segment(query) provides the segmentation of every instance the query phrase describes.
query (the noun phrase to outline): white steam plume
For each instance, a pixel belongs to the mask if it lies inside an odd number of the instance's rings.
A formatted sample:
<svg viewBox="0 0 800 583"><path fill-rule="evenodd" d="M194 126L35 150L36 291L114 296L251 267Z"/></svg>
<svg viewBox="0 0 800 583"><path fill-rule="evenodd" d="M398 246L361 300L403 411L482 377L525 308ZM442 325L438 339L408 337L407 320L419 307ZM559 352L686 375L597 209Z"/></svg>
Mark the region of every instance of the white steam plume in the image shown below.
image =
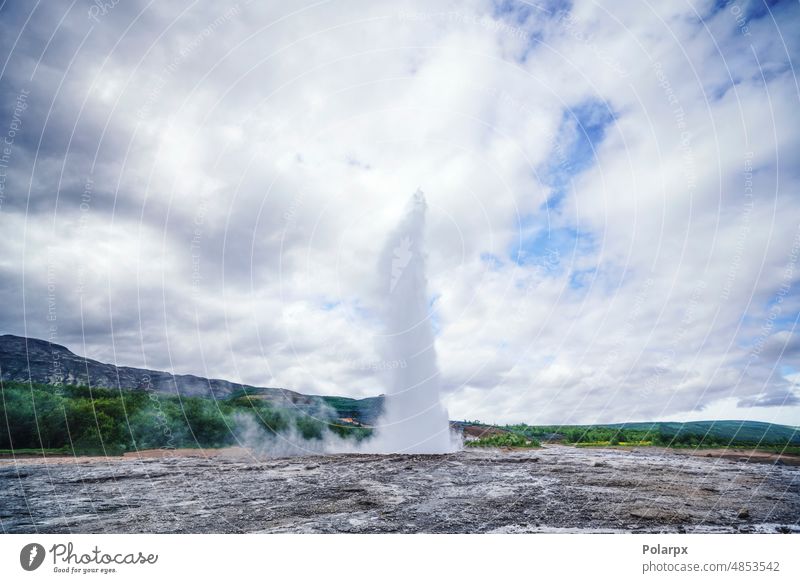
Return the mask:
<svg viewBox="0 0 800 583"><path fill-rule="evenodd" d="M458 450L458 441L451 436L447 412L440 402L440 374L437 365L433 331L429 316L424 247L425 216L427 207L424 195L419 189L411 199L405 215L386 243L379 262L379 275L385 283L386 294L383 309L385 335L382 350L386 362L403 362L405 366L391 369L383 414L377 425L375 437L365 444L364 449L385 453L443 453Z"/></svg>

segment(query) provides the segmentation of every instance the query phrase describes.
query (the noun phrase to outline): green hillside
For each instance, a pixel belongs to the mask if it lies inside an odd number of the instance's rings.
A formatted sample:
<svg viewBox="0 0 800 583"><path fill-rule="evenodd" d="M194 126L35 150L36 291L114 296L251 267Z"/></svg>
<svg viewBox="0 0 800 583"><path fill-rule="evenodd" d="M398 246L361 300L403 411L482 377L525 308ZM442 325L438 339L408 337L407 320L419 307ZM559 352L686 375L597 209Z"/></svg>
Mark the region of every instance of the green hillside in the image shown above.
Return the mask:
<svg viewBox="0 0 800 583"><path fill-rule="evenodd" d="M670 446L676 447L685 446L749 446L753 447L768 446L800 446L800 428L754 421L738 421L664 422L647 422L594 425L561 425L535 426L523 424L500 426L504 429L534 439L579 444L606 444L615 445L628 443L633 444Z"/></svg>
<svg viewBox="0 0 800 583"><path fill-rule="evenodd" d="M73 386L56 387L51 385L13 382L0 383L0 450L60 450L66 453L87 454L117 454L138 449L203 447L210 448L247 444L254 436L254 431L263 439L288 431L294 431L305 439L322 439L326 431L357 440L367 437L371 432L357 423L343 423L336 418L334 409L316 406L312 400L279 407L275 403L258 395L236 394L224 399L165 395L156 393Z"/></svg>
<svg viewBox="0 0 800 583"><path fill-rule="evenodd" d="M355 399L344 397L325 396L321 398L324 403L335 411L335 416L339 418L351 418L364 425L372 425L376 422L383 410L383 396L360 399Z"/></svg>
<svg viewBox="0 0 800 583"><path fill-rule="evenodd" d="M643 430L655 430L665 436L679 440L684 436L706 436L717 441L738 442L771 445L789 443L793 445L800 445L800 428L755 421L733 420L724 420L720 421L702 421L690 422L624 423L607 425L607 427L614 427Z"/></svg>

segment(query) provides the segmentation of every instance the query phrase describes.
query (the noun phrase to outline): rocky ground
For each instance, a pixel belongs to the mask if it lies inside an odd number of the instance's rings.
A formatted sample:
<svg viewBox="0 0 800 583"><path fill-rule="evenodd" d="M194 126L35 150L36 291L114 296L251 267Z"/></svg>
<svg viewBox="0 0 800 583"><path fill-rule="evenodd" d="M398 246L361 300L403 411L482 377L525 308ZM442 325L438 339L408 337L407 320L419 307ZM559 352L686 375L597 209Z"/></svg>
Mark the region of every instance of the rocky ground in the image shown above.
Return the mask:
<svg viewBox="0 0 800 583"><path fill-rule="evenodd" d="M749 457L728 458L688 455L652 448L629 450L549 446L532 451L471 450L439 456L377 455L346 455L258 460L241 451L226 455L170 455L161 457L16 459L0 461L0 525L6 533L324 532L449 532L453 533L590 531L595 532L800 532L800 467L781 463L752 463Z"/></svg>

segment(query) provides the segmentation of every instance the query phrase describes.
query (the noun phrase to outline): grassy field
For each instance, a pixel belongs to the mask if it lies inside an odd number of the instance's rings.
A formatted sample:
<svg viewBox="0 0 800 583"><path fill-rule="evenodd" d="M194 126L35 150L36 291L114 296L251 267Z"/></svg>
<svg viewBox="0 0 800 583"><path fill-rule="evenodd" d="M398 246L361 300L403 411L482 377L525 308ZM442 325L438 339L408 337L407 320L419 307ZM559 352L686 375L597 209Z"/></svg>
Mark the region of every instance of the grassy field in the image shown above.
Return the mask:
<svg viewBox="0 0 800 583"><path fill-rule="evenodd" d="M722 448L731 447L754 448L774 452L800 454L800 429L788 426L748 421L681 422L660 422L595 425L537 426L524 424L504 425L485 425L485 427L497 427L512 434L535 441L570 444L577 447L654 446L681 448ZM469 422L474 425L483 425L478 422Z"/></svg>
<svg viewBox="0 0 800 583"><path fill-rule="evenodd" d="M19 449L0 449L0 456L27 456L60 455L72 454L72 450L68 448L50 448L46 449L36 448L21 448Z"/></svg>
<svg viewBox="0 0 800 583"><path fill-rule="evenodd" d="M529 448L540 447L540 442L536 440L514 433L489 436L466 442L465 446L474 448L487 447L491 448L496 447Z"/></svg>

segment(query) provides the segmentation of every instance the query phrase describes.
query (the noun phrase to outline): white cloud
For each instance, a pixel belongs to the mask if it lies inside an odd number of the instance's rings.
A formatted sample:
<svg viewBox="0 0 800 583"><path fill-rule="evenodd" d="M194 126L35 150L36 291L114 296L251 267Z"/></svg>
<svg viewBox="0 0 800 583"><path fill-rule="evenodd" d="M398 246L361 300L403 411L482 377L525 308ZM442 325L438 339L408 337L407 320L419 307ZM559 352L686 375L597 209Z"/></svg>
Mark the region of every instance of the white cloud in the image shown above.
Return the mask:
<svg viewBox="0 0 800 583"><path fill-rule="evenodd" d="M798 359L795 346L798 269L791 250L797 233L798 133L792 121L798 92L790 61L797 56L797 5L780 4L762 15L750 4L747 37L728 8L715 9L713 2L631 6L585 2L546 8L475 3L349 2L292 8L244 2L203 7L173 4L145 10L135 2L119 4L93 24L82 7L71 9L47 50L43 50L61 15L57 7L39 7L12 53L1 83L7 103L23 85L33 94L10 174L15 187L0 211L13 244L1 260L5 330L47 337L45 248L54 245L59 312L57 339L94 357L312 392L365 396L383 391L376 346L377 255L407 198L420 185L430 202L428 249L431 293L436 296L437 347L452 416L501 421L577 422L714 416L796 418L797 405L735 408L735 404L779 404ZM20 7L3 24L3 39L15 38L28 14ZM93 163L91 200L83 211L81 197ZM513 255L520 244L527 254L520 265ZM75 292L79 273L84 282L82 297Z"/></svg>

